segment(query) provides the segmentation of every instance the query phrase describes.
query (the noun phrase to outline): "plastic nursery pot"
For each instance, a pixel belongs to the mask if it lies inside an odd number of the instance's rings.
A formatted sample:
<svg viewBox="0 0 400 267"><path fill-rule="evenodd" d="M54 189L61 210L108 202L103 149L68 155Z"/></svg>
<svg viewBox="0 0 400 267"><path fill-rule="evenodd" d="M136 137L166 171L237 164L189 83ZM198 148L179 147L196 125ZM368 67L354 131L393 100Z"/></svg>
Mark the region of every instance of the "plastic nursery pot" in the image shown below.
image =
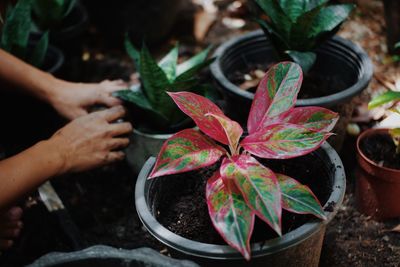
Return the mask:
<svg viewBox="0 0 400 267"><path fill-rule="evenodd" d="M357 140L357 154L358 168L356 174L356 194L357 206L360 211L378 220L383 220L400 216L400 170L380 166L365 155L361 149L361 143L365 138L377 135L388 135L388 129L369 129L360 135Z"/></svg>
<svg viewBox="0 0 400 267"><path fill-rule="evenodd" d="M131 250L118 249L106 246L94 246L84 250L70 253L50 253L40 258L26 267L91 267L95 266L108 267L139 267L143 266L156 267L198 267L198 265L192 262L175 260L161 254L149 248L142 248Z"/></svg>
<svg viewBox="0 0 400 267"><path fill-rule="evenodd" d="M345 192L345 173L339 157L329 144L325 143L320 149L308 156L310 164L318 163L327 175L319 180L329 188L325 196L326 201L324 205L325 213L328 219L324 221L313 218L286 233L280 238L275 238L251 244L252 258L249 262L245 261L240 253L227 245L210 244L187 239L170 231L157 220L158 204L163 202L160 192L168 194L179 194L183 189L179 187L187 183L189 176L182 176L181 183L175 184L173 176L148 180L147 178L155 163L155 158L150 158L143 167L136 182L135 195L135 203L138 214L145 227L154 237L167 246L172 256L192 260L203 266L279 266L314 267L318 266L322 244L327 223L332 220L342 202ZM196 171L190 178L197 180L199 176Z"/></svg>
<svg viewBox="0 0 400 267"><path fill-rule="evenodd" d="M317 56L317 60L311 71L324 79L335 79L340 81L340 86L329 92L329 95L321 97L302 99L298 99L297 106L320 106L329 108L339 112L341 117L335 130L338 135L331 139L330 142L336 150L340 150L343 140L346 126L351 117L354 105L348 104L354 96L358 95L361 91L367 87L372 76L373 68L371 61L365 51L355 44L337 36L335 36L316 49ZM221 91L225 97L227 108L226 112L232 118L239 121L243 124L247 119L254 93L240 89L240 87L229 80L229 77L236 72L245 71L249 66L254 65L268 66L279 61L271 43L260 29L258 30L233 39L221 45L214 54L217 58L211 66L211 73L217 86Z"/></svg>

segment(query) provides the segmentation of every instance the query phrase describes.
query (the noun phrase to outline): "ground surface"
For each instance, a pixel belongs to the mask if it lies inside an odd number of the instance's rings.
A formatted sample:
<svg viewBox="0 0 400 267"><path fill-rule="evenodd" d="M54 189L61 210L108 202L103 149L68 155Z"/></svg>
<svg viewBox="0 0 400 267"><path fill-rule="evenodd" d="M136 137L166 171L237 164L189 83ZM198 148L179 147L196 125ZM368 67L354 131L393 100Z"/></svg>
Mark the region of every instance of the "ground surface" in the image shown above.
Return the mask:
<svg viewBox="0 0 400 267"><path fill-rule="evenodd" d="M55 179L54 184L81 233L80 239L84 241L83 247L100 243L125 248L134 248L142 246L150 246L165 254L169 252L146 232L136 214L133 194L136 175L131 172L125 163L81 174ZM356 211L354 200L354 190L355 152L350 150L354 147L355 138L348 136L345 147L349 148L342 156L346 169L348 182L345 200L336 217L328 226L321 259L321 267L340 266L358 266L363 267L400 266L400 232L391 230L400 223L400 219L395 219L384 223L376 222ZM380 118L376 111L372 114L365 111L365 103L373 95L396 83L400 75L400 67L386 54L383 9L381 1L358 1L359 7L351 19L344 26L339 34L361 45L368 53L375 65L375 75L368 89L357 99L358 107L353 120L363 129L372 125L371 117ZM0 257L0 266L21 266L50 251L69 251L74 249L62 233L54 216L49 214L34 195L25 214L25 231L14 249ZM80 56L71 61L61 76L69 79L83 81L98 81L105 78L123 78L127 81L134 69L131 62L118 46L111 49L104 47L98 40L99 33L92 27L90 33L85 40L83 62ZM154 52L161 53L167 49L168 45L179 39L185 55L190 55L211 43L218 44L244 32L256 28L251 22L242 28L235 29L242 18L248 18L246 11L241 8L233 9L228 5L229 1L219 1L220 12L217 20L203 40L196 43L191 34L191 17L188 13L198 11L200 7L187 7L191 10L181 17L172 39L168 40L162 47L154 48ZM225 20L231 18L240 20Z"/></svg>

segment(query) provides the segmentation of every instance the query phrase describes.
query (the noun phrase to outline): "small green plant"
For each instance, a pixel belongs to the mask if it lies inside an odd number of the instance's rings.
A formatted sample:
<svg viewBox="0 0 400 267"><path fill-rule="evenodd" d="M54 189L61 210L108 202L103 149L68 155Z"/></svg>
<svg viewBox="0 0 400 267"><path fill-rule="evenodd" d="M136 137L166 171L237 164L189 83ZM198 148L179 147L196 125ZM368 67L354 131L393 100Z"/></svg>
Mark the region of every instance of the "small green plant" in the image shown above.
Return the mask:
<svg viewBox="0 0 400 267"><path fill-rule="evenodd" d="M35 0L32 4L32 8L34 16L34 20L38 27L42 30L49 30L53 29L58 26L67 15L71 12L77 1L75 0Z"/></svg>
<svg viewBox="0 0 400 267"><path fill-rule="evenodd" d="M260 83L253 100L247 123L248 135L242 139L243 129L238 123L225 116L221 110L211 101L201 96L188 92L168 93L182 111L194 120L200 130L188 129L179 132L167 140L162 147L154 167L148 179L191 171L217 164L220 168L208 179L205 191L210 219L217 231L226 242L241 253L247 261L251 258L250 241L256 216L270 226L278 235L282 235L281 219L283 210L301 214L311 214L322 219L326 219L325 214L319 202L308 186L303 185L295 179L283 174L275 173L257 160L254 156L266 159L287 159L302 156L318 149L327 138L333 134L330 133L338 119L338 114L324 108L316 107L295 107L297 96L301 86L303 74L299 65L291 62L282 62L270 68ZM220 146L216 141L225 146Z"/></svg>
<svg viewBox="0 0 400 267"><path fill-rule="evenodd" d="M126 101L130 102L143 111L143 113L148 115L147 124L151 126L146 126L136 125L136 127L144 129L146 131L164 131L168 128L181 122L185 119L184 114L179 110L171 99L166 93L168 91L172 92L187 91L195 92L207 96L211 90L208 86L200 84L200 79L196 76L202 69L210 64L215 59L207 59L210 49L206 49L183 63L177 65L178 57L178 44L158 63L154 59L147 48L144 44L140 52L134 47L127 37L125 41L125 46L128 54L133 59L139 74L141 83L140 87L117 92L116 96Z"/></svg>
<svg viewBox="0 0 400 267"><path fill-rule="evenodd" d="M37 67L41 67L47 51L48 45L48 32L44 33L39 41L37 42L35 47L30 47L29 42L30 32L32 24L31 15L31 6L32 0L19 0L14 7L9 6L6 12L2 29L1 34L0 47L6 51L23 60Z"/></svg>
<svg viewBox="0 0 400 267"><path fill-rule="evenodd" d="M257 21L273 44L281 59L289 58L300 65L304 72L308 72L316 61L316 55L313 51L320 43L332 35L349 15L354 8L354 4L348 4L328 5L329 0L255 0L263 11L268 16L268 20L257 19Z"/></svg>
<svg viewBox="0 0 400 267"><path fill-rule="evenodd" d="M371 100L368 105L368 108L371 109L384 105L388 104L390 106L387 106L390 110L399 114L400 114L400 107L396 105L400 102L400 92L390 91L388 91L384 93L380 95L379 95ZM400 155L400 127L389 130L389 132L396 146L396 153Z"/></svg>

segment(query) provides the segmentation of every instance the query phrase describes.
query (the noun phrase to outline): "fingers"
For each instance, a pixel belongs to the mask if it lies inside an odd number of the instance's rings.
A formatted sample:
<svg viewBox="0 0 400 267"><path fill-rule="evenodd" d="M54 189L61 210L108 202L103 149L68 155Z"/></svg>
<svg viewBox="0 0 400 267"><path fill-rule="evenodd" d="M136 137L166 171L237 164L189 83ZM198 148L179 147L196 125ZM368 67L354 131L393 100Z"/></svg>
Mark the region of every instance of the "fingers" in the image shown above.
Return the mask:
<svg viewBox="0 0 400 267"><path fill-rule="evenodd" d="M118 80L112 80L114 81L106 80L101 82L100 85L104 88L106 92L111 93L120 90L125 89L129 86L122 80L120 79Z"/></svg>
<svg viewBox="0 0 400 267"><path fill-rule="evenodd" d="M125 156L125 153L121 151L114 151L116 152L112 152L108 153L104 160L105 165L106 164L109 164L114 162L123 160Z"/></svg>
<svg viewBox="0 0 400 267"><path fill-rule="evenodd" d="M109 122L111 122L123 117L124 116L126 112L124 108L121 106L117 106L104 110L96 112L94 112L98 114L95 114L103 118Z"/></svg>
<svg viewBox="0 0 400 267"><path fill-rule="evenodd" d="M133 128L131 124L127 122L123 122L125 123L117 123L110 125L110 132L112 136L116 136L128 134L132 132Z"/></svg>
<svg viewBox="0 0 400 267"><path fill-rule="evenodd" d="M98 102L100 102L97 104L103 104L109 107L117 106L122 104L122 101L117 98L114 97L108 94L104 93L99 96Z"/></svg>
<svg viewBox="0 0 400 267"><path fill-rule="evenodd" d="M110 150L114 150L123 148L128 146L129 144L129 139L127 138L116 138L109 142L108 147Z"/></svg>

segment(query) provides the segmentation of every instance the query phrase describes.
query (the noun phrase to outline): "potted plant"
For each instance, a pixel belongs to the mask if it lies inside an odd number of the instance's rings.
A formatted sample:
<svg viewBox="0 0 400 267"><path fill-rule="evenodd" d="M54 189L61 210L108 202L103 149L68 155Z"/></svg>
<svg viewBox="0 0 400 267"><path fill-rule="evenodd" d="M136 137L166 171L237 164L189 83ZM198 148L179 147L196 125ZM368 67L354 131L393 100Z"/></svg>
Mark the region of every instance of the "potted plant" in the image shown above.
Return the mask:
<svg viewBox="0 0 400 267"><path fill-rule="evenodd" d="M187 92L168 93L181 110L193 119L202 133L194 129L186 129L176 134L165 142L155 162L151 158L143 168L136 183L136 206L139 216L149 232L179 256L191 259L205 266L295 266L318 266L325 225L334 215L344 196L345 181L343 168L337 155L326 143L321 150L317 150L328 137L338 118L336 113L320 107L294 107L302 80L302 70L296 63L285 62L273 66L260 83L252 105L247 125L248 135L242 139L243 130L239 124L225 116L219 108L206 98ZM301 214L311 214L320 219L305 216L294 218L285 211ZM314 175L319 177L306 185L300 182ZM309 187L327 204L323 207ZM311 165L320 167L315 173L309 169ZM230 247L221 244L221 237ZM320 188L330 188L321 194ZM292 159L312 153L305 158ZM297 219L300 224L293 224ZM206 167L206 171L198 171ZM218 145L212 139L222 144Z"/></svg>
<svg viewBox="0 0 400 267"><path fill-rule="evenodd" d="M123 267L128 266L132 267L141 266L178 267L198 267L197 264L187 261L179 261L163 255L149 248L142 248L131 250L118 249L106 246L102 246L98 245L79 251L67 253L54 252L43 256L28 266L29 267L62 267L84 266Z"/></svg>
<svg viewBox="0 0 400 267"><path fill-rule="evenodd" d="M23 60L30 64L49 72L52 73L56 72L62 64L64 58L62 53L57 48L48 45L48 32L42 34L38 40L31 38L30 32L32 23L31 16L31 0L19 0L14 7L9 7L6 12L4 22L1 31L0 47L6 51Z"/></svg>
<svg viewBox="0 0 400 267"><path fill-rule="evenodd" d="M204 50L198 54L186 61L178 64L178 45L175 46L158 64L144 44L140 52L133 46L127 36L125 42L126 51L133 60L140 76L140 86L134 86L129 89L118 91L115 95L126 102L132 116L131 120L135 128L130 145L127 149L127 158L134 171L139 171L149 156L155 156L161 147L162 143L177 131L191 123L175 105L171 99L164 92L171 91L175 92L185 90L199 93L208 96L211 90L208 86L200 85L200 79L196 76L202 69L210 64L214 59L207 59L210 48Z"/></svg>
<svg viewBox="0 0 400 267"><path fill-rule="evenodd" d="M32 2L33 20L38 32L50 31L50 40L58 45L70 46L71 42L66 45L64 42L73 40L80 36L88 26L88 17L86 9L80 4L79 0L36 0Z"/></svg>
<svg viewBox="0 0 400 267"><path fill-rule="evenodd" d="M360 210L364 213L374 217L375 219L382 220L400 216L400 206L398 201L400 193L400 116L397 121L398 127L393 129L383 129L375 128L367 130L360 135L357 140L357 158L359 167L356 174L357 180L356 188L357 204ZM369 108L373 108L387 104L390 109L398 113L400 112L399 108L395 106L400 100L400 92L389 91L374 98L369 104Z"/></svg>
<svg viewBox="0 0 400 267"><path fill-rule="evenodd" d="M328 5L328 1L303 1L257 0L256 2L264 13L269 17L268 21L258 20L263 30L252 32L231 40L221 45L214 54L217 58L211 67L211 72L218 87L224 94L227 104L227 113L233 118L243 123L247 117L254 94L253 90L258 80L250 73L263 71L278 61L284 59L289 59L298 63L306 70L304 83L297 102L297 106L322 106L339 112L341 118L334 132L336 133L334 147L339 149L343 140L346 125L351 116L353 107L349 103L352 98L366 88L372 76L372 64L368 56L360 47L353 43L337 36L333 36L352 9L354 5ZM250 79L252 85L248 86L244 79Z"/></svg>

